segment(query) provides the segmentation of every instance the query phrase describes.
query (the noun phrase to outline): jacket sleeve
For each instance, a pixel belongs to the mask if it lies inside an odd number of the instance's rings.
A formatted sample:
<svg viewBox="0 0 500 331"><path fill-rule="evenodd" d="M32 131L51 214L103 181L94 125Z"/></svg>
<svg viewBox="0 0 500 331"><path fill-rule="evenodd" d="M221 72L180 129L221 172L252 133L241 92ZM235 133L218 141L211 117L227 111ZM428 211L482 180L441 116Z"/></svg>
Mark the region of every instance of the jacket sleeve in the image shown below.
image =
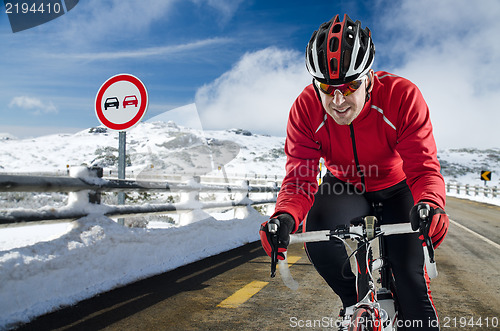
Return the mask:
<svg viewBox="0 0 500 331"><path fill-rule="evenodd" d="M314 133L312 129L309 113L311 107L316 107L317 101L310 94L303 92L294 103L290 111L287 128L287 136L285 144L285 152L287 156L286 169L286 175L283 181L277 200L274 216L283 213L289 213L295 218L295 227L293 232L297 231L298 227L311 207L314 201L314 195L318 189L317 176L319 172L320 146L314 139Z"/></svg>
<svg viewBox="0 0 500 331"><path fill-rule="evenodd" d="M407 182L412 193L415 203L422 201L431 201L444 209L446 197L444 179L440 172L440 166L437 156L437 150L433 134L433 130L428 107L421 93L416 86L408 81L406 81L400 100L397 129L398 139L397 149L403 161L403 170L407 178Z"/></svg>

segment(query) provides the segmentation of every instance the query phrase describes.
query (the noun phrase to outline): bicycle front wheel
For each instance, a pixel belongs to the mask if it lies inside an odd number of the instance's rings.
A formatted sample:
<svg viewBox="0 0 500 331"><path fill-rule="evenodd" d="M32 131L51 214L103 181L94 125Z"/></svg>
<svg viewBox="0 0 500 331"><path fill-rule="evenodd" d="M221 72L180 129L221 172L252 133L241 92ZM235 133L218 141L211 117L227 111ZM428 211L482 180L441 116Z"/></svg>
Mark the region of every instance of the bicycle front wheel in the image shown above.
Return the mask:
<svg viewBox="0 0 500 331"><path fill-rule="evenodd" d="M357 308L351 318L351 322L349 327L349 331L378 331L382 330L382 322L379 315L376 310L372 307L369 306L363 307L364 306Z"/></svg>

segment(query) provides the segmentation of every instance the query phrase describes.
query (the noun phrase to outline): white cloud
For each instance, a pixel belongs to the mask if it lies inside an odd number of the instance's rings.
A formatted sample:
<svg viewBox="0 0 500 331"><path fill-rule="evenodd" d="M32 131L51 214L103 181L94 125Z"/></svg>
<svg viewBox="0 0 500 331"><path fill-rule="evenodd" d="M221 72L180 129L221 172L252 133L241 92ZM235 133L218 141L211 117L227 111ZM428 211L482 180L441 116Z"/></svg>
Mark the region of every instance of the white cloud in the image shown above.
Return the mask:
<svg viewBox="0 0 500 331"><path fill-rule="evenodd" d="M470 3L452 0L430 1L432 0L414 1L407 0L399 7L395 6L380 19L384 24L383 29L373 31L374 36L383 33L390 37L387 41L376 45L379 53L392 54L393 58L399 57L403 64L389 68L390 71L408 78L417 84L422 92L430 108L434 127L434 132L439 148L454 147L497 147L500 140L500 131L497 127L500 122L500 112L497 111L500 69L500 45L496 31L500 31L500 1L481 1L471 7Z"/></svg>
<svg viewBox="0 0 500 331"><path fill-rule="evenodd" d="M269 48L252 53L245 54L234 67L210 84L203 86L197 91L195 99L204 129L241 128L257 132L283 136L286 132L286 125L289 111L293 102L300 93L311 81L310 75L306 71L302 53L294 51L285 51L274 48Z"/></svg>
<svg viewBox="0 0 500 331"><path fill-rule="evenodd" d="M113 42L117 39L125 41L130 40L135 40L144 33L148 31L154 23L163 22L168 22L176 12L175 6L185 1L179 0L159 0L137 1L109 0L90 0L86 1L80 1L78 5L65 16L66 24L64 29L58 29L59 34L71 42L72 46L87 43L93 44L97 41ZM191 0L194 4L201 6L206 5L215 9L215 13L221 17L221 23L229 21L232 17L242 1L222 0Z"/></svg>
<svg viewBox="0 0 500 331"><path fill-rule="evenodd" d="M500 89L500 45L496 31L500 31L500 2L487 0L474 5L474 14L470 10L470 4L453 0L435 1L431 0L417 1L406 0L397 5L387 6L377 25L371 27L375 39L379 61L385 59L383 67L379 66L374 70L387 70L412 80L421 90L430 108L438 148L459 147L498 147L500 132L496 127L500 121L500 114L497 110L498 96ZM239 127L260 132L283 135L289 110L293 101L311 80L305 70L302 52L286 51L271 48L246 54L234 67L212 83L199 89L195 99L205 128Z"/></svg>
<svg viewBox="0 0 500 331"><path fill-rule="evenodd" d="M221 16L221 21L220 19L219 24L224 24L228 22L232 17L240 5L244 0L191 0L195 3L199 5L206 3L209 6L217 10Z"/></svg>
<svg viewBox="0 0 500 331"><path fill-rule="evenodd" d="M15 107L32 111L30 112L35 115L50 114L57 114L58 110L51 101L47 102L43 102L41 99L25 96L18 96L13 98L9 104L9 108L13 108Z"/></svg>
<svg viewBox="0 0 500 331"><path fill-rule="evenodd" d="M68 39L72 39L72 43L78 43L95 40L109 39L110 36L115 36L120 35L124 37L131 36L135 36L138 32L143 31L148 28L154 22L164 18L173 4L180 0L151 0L146 2L142 1L102 0L90 0L88 1L80 1L78 5L65 16L66 22L65 28L59 31Z"/></svg>
<svg viewBox="0 0 500 331"><path fill-rule="evenodd" d="M56 54L50 54L51 58L57 57L60 58L70 58L80 60L94 61L97 60L114 60L136 58L142 58L158 56L172 55L201 48L214 47L228 42L231 40L227 38L211 38L209 39L201 40L183 44L148 48L136 50L128 50L122 51L122 50L111 52L100 52L84 53L66 54L62 53Z"/></svg>

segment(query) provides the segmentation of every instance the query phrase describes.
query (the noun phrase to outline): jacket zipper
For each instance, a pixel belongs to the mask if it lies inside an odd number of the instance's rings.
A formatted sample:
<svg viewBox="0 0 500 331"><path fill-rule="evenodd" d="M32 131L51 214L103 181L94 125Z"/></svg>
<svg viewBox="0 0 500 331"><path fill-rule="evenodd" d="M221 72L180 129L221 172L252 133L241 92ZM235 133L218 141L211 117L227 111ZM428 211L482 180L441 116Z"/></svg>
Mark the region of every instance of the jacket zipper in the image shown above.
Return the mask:
<svg viewBox="0 0 500 331"><path fill-rule="evenodd" d="M352 142L353 153L357 171L358 176L360 176L361 182L364 189L366 189L365 182L365 177L363 172L361 169L358 157L356 145L355 136L353 125L354 124L349 124L351 140Z"/></svg>

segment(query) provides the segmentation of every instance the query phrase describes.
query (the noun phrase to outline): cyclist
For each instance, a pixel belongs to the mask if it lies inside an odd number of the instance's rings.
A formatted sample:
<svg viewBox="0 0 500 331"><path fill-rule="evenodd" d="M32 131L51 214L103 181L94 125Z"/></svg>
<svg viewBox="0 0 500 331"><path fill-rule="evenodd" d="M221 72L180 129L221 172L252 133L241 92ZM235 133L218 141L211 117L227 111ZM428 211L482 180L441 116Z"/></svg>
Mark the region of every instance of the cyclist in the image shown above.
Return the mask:
<svg viewBox="0 0 500 331"><path fill-rule="evenodd" d="M374 59L375 49L369 28L362 29L359 21L353 22L346 14L341 22L338 15L314 32L306 48L306 66L313 79L294 102L289 113L285 151L287 156L286 173L273 215L270 220L262 225L260 235L262 244L267 254L271 254L271 239L266 224L270 222L279 224L278 258L282 259L287 247L290 233L295 233L304 219L304 231L333 229L340 224L348 224L351 219L373 213L372 203L383 203L382 224L416 221L416 206L424 202L431 206L431 223L429 234L436 248L440 245L447 233L449 220L444 211L445 203L444 181L440 169L428 108L418 88L408 80L384 71L375 72L371 69ZM399 319L420 329L437 330L438 317L432 300L421 247L422 241L416 233L387 237L387 254L394 273L400 305ZM358 301L354 277L343 278L341 269L347 256L344 245L338 241L307 243L305 251L316 269L342 301L341 316ZM327 171L320 186L317 182L319 158L323 158ZM343 273L352 275L349 269Z"/></svg>

